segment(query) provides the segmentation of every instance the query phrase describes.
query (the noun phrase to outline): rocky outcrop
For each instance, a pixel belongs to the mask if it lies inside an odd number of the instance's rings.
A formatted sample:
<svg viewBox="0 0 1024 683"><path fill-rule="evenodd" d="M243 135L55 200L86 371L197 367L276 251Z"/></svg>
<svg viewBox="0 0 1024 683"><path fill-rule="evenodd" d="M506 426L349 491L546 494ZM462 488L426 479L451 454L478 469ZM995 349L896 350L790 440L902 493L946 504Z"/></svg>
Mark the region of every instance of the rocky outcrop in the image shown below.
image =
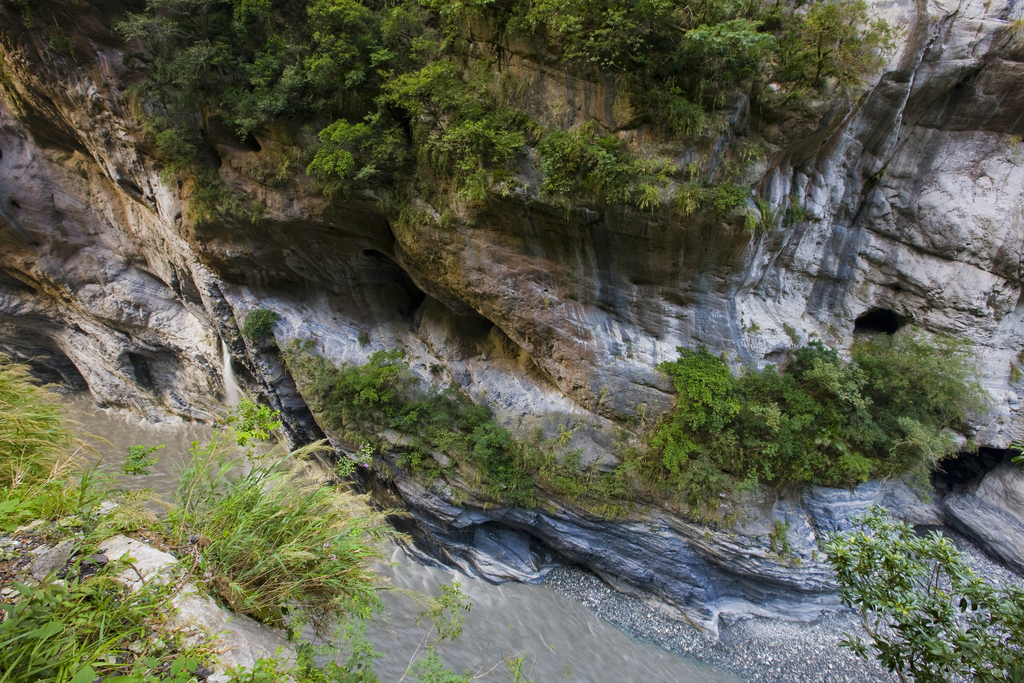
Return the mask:
<svg viewBox="0 0 1024 683"><path fill-rule="evenodd" d="M621 591L655 600L663 611L715 635L721 618L728 621L755 615L811 620L824 609L839 607L834 584L818 545L831 533L853 529L852 517L880 504L914 524L942 524L942 513L937 504L899 481L869 482L852 491L812 487L792 500L764 488L728 511L729 525L708 526L659 509L637 510L617 519L606 519L551 498L534 509L495 507L460 495L456 505L452 486L439 484L429 489L397 472L392 482L394 493L408 506L411 518L403 522L427 557L433 557L492 581L538 581L556 562L586 566Z"/></svg>
<svg viewBox="0 0 1024 683"><path fill-rule="evenodd" d="M948 524L972 539L990 556L996 558L1019 573L1024 574L1024 472L1019 465L1003 462L964 490L952 492L943 498L942 502Z"/></svg>
<svg viewBox="0 0 1024 683"><path fill-rule="evenodd" d="M241 144L211 121L205 136L223 182L266 206L266 215L254 225L225 216L198 224L189 218L190 188L166 181L134 111L130 85L141 78L109 24L112 6L55 4L53 16L73 34L68 50L58 53L7 4L0 9L0 351L33 362L40 375L88 388L100 403L130 407L151 417L211 418L221 406L221 339L228 341L240 380L283 411L294 442L321 435L273 345L247 343L238 337L239 322L255 307L278 312L277 340L310 339L334 362L363 361L374 349L403 347L424 379L435 365L516 430L571 431L585 461L613 468L623 441L634 440L673 400L655 365L676 355L674 347L704 345L736 366L780 361L793 345L816 337L842 349L878 321L960 334L974 343L993 408L966 434L980 444L1001 448L1022 435L1020 374L1010 371L1024 345L1021 262L1024 188L1023 46L1010 28L1022 9L1015 2L966 0L957 4L896 2L877 6L903 28L899 51L864 91L810 105L786 120L763 120L746 100L735 101L721 142L746 135L772 151L758 172L758 193L770 203L775 226L756 234L731 225L612 206L562 208L537 196L535 170L524 161L524 194L492 199L468 221L396 221L365 197L330 203L285 158L299 140L269 128L253 132L257 144ZM965 503L917 504L904 487L874 483L850 493L813 489L781 500L771 491L749 500L732 529L712 530L656 508L619 521L600 520L554 501L544 510L495 510L398 477L394 488L438 553L491 578L540 576L545 551L588 566L621 588L649 593L710 628L719 613L796 614L831 599L827 575L816 555L817 541L871 501L898 504L913 521L932 524ZM561 92L606 128L644 144L644 130L628 130L628 107L611 84L552 78L549 65L532 64L529 55L504 50L509 67L529 76L534 99ZM777 521L787 531L787 555L771 551ZM666 147L683 166L695 153ZM802 207L796 220L783 218L789 206Z"/></svg>

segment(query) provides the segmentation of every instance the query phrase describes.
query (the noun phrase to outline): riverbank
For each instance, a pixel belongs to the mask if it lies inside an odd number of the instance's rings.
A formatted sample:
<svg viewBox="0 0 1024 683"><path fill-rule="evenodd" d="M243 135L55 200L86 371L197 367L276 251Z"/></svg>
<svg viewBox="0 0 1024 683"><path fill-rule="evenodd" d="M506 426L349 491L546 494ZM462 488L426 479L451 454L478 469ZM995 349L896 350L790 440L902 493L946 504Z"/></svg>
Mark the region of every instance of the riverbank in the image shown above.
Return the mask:
<svg viewBox="0 0 1024 683"><path fill-rule="evenodd" d="M874 662L858 659L847 649L838 645L846 633L863 635L858 616L851 611L825 613L819 619L808 623L756 618L721 627L719 641L713 643L691 626L669 618L649 602L615 591L595 575L579 567L562 567L551 571L544 580L558 592L589 607L600 617L618 626L631 636L653 642L665 649L697 661L727 670L752 683L886 683L899 680ZM1024 586L1024 577L992 561L964 537L950 530L944 530L960 551L967 554L971 568L978 574L1001 586L1010 583Z"/></svg>

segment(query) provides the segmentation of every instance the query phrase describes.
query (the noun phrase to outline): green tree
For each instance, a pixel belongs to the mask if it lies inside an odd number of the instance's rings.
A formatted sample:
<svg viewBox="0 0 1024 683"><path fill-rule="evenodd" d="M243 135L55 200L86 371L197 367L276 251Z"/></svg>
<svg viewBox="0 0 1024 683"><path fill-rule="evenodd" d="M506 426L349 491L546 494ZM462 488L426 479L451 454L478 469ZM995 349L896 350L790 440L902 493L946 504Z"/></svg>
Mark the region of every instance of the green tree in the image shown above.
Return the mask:
<svg viewBox="0 0 1024 683"><path fill-rule="evenodd" d="M840 86L848 86L881 64L883 53L892 49L895 30L883 19L869 19L867 3L863 0L828 0L814 5L809 9L796 37L799 47L793 51L792 59L801 76L810 80L812 87L818 87L825 78L836 78Z"/></svg>
<svg viewBox="0 0 1024 683"><path fill-rule="evenodd" d="M866 660L873 653L880 663L905 682L944 683L953 675L984 682L1024 682L1024 589L1014 585L998 588L972 572L964 555L956 550L950 540L935 532L919 537L909 525L892 519L884 508L875 508L855 519L857 530L832 536L826 545L827 557L840 586L839 594L844 604L858 610L870 643L866 643L858 636L849 637L841 643Z"/></svg>

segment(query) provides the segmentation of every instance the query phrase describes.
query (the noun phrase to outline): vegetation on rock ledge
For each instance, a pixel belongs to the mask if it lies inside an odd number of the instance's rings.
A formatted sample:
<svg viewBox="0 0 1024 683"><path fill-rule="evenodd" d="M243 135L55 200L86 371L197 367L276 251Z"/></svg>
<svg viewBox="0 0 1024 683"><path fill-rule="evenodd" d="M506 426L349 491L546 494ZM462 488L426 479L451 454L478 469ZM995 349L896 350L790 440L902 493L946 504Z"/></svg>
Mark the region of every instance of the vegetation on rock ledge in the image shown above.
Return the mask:
<svg viewBox="0 0 1024 683"><path fill-rule="evenodd" d="M530 506L538 504L542 490L559 495L597 512L612 514L623 512L622 501L630 497L631 488L624 469L612 476L578 464L579 452L568 449L571 433L549 441L538 435L531 441L514 438L510 431L496 422L489 407L472 402L458 387L421 386L401 351L375 351L365 364L334 367L328 360L299 344L292 344L284 355L303 395L321 424L334 431L353 448L369 442L378 445L381 451L398 452L400 466L428 483L457 469L464 479L467 474L478 492L495 503Z"/></svg>
<svg viewBox="0 0 1024 683"><path fill-rule="evenodd" d="M781 373L772 366L734 378L724 363L704 349L693 351L681 348L679 360L659 364L659 369L671 378L680 396L675 410L660 421L653 434L646 464L693 505L706 501L734 485L744 490L762 482L775 485L790 482L849 487L873 477L891 477L909 473L924 476L934 462L952 452L956 444L953 431L971 411L984 410L983 392L975 379L976 372L965 344L943 337L930 341L921 334L909 331L892 336L882 335L853 344L849 364L818 341L800 349Z"/></svg>
<svg viewBox="0 0 1024 683"><path fill-rule="evenodd" d="M540 47L564 70L595 81L613 79L629 113L623 127L651 126L663 136L696 140L706 133L715 138L724 121L720 111L736 94L748 97L763 114L792 108L810 96L819 97L849 87L878 66L895 33L883 20L870 19L864 0L826 0L809 4L752 0L553 2L546 0L472 0L450 3L433 0L315 0L207 2L203 0L149 0L146 12L128 15L119 30L146 47L133 61L151 80L140 87L141 115L152 124L158 147L172 173L209 167L202 130L212 120L221 120L242 139L266 125L288 128L299 138L320 130L304 161L327 192L368 191L399 208L413 194L439 205L455 197L464 202L479 202L491 191L511 192L525 182L519 166L534 148L545 176L540 189L550 195L578 201L581 187L595 200L649 207L660 203L659 188L683 171L614 135L595 135L590 121L572 121L570 133L556 119L561 103L527 104L526 87L498 63L510 44L532 52ZM200 218L210 218L210 202L234 205L231 213L258 220L260 213L252 199L217 198L221 184L194 170ZM715 183L713 168L703 181Z"/></svg>
<svg viewBox="0 0 1024 683"><path fill-rule="evenodd" d="M459 472L459 480L475 482L476 491L500 504L535 505L542 490L599 512L623 512L635 501L667 496L685 503L694 511L715 509L721 493L748 490L761 483L775 486L806 483L837 487L853 486L874 477L911 476L923 480L933 462L951 453L956 445L954 432L969 413L986 407L965 345L945 337L932 341L910 330L893 337L883 335L854 344L849 363L818 341L796 351L793 359L781 372L772 367L734 377L724 363L706 351L680 349L680 359L659 365L680 391L676 409L657 422L645 449L629 449L620 454L624 463L610 473L578 466L579 451L570 451L571 433L562 441L523 440L495 422L489 407L475 404L455 387L422 387L400 351L374 352L366 364L339 367L295 343L286 353L289 365L316 417L354 447L369 442L402 455L398 463L427 482Z"/></svg>

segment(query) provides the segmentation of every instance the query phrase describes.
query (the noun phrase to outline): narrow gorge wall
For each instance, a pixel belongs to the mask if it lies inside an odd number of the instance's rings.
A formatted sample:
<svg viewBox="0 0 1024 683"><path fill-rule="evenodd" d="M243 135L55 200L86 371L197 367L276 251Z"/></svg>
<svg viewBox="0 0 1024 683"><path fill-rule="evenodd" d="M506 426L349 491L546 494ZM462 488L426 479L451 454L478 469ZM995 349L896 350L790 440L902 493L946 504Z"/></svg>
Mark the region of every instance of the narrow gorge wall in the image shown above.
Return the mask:
<svg viewBox="0 0 1024 683"><path fill-rule="evenodd" d="M382 213L370 196L326 200L298 168L278 174L295 141L270 128L242 144L213 120L203 133L223 181L267 206L256 224L227 218L197 224L189 218L190 189L164 177L139 118L131 85L140 79L108 19L125 8L116 4L54 3L54 20L67 27L71 46L59 53L7 3L0 12L0 351L32 362L42 377L88 388L102 405L131 408L152 418L212 419L220 408L220 338L228 341L242 380L287 415L289 437L298 443L321 434L272 345L247 343L237 334L240 321L257 306L279 312L278 340L311 339L335 362L364 361L374 349L402 347L425 380L433 363L516 430L572 431L586 462L614 467L618 448L673 404L670 386L654 365L676 357L675 347L705 345L735 367L779 361L795 345L814 338L847 349L861 326L907 325L964 336L974 344L993 407L966 434L982 445L1001 449L1024 434L1021 375L1010 372L1024 346L1021 257L1024 237L1024 44L1011 29L1024 8L1018 2L920 2L877 3L874 8L902 27L897 55L867 88L784 121L760 122L746 100L733 101L723 140L747 135L772 149L757 186L777 216L773 229L751 232L727 223L680 219L668 208L647 212L619 206L563 208L538 196L533 162L523 161L523 192L492 198L467 221L408 223ZM921 523L942 523L942 508L914 501L899 485L872 483L851 493L812 489L782 498L772 491L745 502L743 521L731 530L714 530L659 510L625 521L600 520L553 500L547 510L494 509L471 499L456 506L448 490L429 491L398 476L389 489L413 507L414 519L450 560L491 577L537 578L546 551L588 565L619 587L657 596L712 629L720 614L805 614L831 601L828 574L817 556L816 539L850 509L884 501ZM615 132L621 107L613 86L565 76L506 48L506 67L532 73L533 98L552 90L578 105L564 125L589 116ZM775 521L789 521L795 564L772 556L767 539ZM792 202L806 208L806 219L792 224L782 217ZM644 130L618 130L622 136L644 142Z"/></svg>

